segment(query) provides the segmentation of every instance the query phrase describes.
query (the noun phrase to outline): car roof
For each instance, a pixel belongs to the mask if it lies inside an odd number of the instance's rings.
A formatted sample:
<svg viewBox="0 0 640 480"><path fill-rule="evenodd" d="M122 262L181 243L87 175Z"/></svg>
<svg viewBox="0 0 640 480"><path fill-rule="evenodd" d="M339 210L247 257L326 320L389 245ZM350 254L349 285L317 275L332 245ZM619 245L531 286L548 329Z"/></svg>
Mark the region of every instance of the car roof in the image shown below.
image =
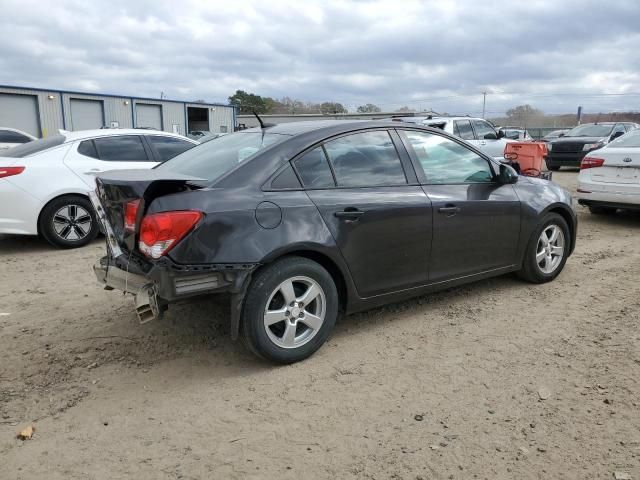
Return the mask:
<svg viewBox="0 0 640 480"><path fill-rule="evenodd" d="M61 131L61 134L65 137L67 142L87 139L92 138L112 136L130 135L134 134L139 135L160 135L183 139L193 142L194 141L178 134L156 130L142 129L95 129L93 130L67 131Z"/></svg>
<svg viewBox="0 0 640 480"><path fill-rule="evenodd" d="M375 125L380 125L380 121L356 120L319 120L313 121L290 122L273 125L266 127L265 131L269 133L292 136L304 133L330 128L330 129L343 126L348 129L355 126L360 127L367 123ZM259 127L249 128L240 132L260 132L263 130Z"/></svg>

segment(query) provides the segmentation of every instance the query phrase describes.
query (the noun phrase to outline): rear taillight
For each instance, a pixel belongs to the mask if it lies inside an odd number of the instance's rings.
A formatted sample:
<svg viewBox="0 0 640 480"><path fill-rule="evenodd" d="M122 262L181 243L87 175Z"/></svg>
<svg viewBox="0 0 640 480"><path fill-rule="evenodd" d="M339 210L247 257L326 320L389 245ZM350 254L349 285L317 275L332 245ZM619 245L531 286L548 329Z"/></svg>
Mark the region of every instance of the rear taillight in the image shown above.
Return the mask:
<svg viewBox="0 0 640 480"><path fill-rule="evenodd" d="M601 167L604 164L605 160L600 158L590 157L589 158L588 156L583 158L581 162L580 169L583 170L591 168Z"/></svg>
<svg viewBox="0 0 640 480"><path fill-rule="evenodd" d="M167 212L157 213L144 216L141 222L139 237L139 250L147 256L156 259L164 255L184 237L203 217L203 213L198 211L171 211Z"/></svg>
<svg viewBox="0 0 640 480"><path fill-rule="evenodd" d="M0 167L0 178L3 178L20 174L21 173L25 170L25 166L14 166L10 167Z"/></svg>
<svg viewBox="0 0 640 480"><path fill-rule="evenodd" d="M135 232L136 221L138 210L140 203L140 199L132 201L125 203L124 222L124 227L125 231L131 232Z"/></svg>

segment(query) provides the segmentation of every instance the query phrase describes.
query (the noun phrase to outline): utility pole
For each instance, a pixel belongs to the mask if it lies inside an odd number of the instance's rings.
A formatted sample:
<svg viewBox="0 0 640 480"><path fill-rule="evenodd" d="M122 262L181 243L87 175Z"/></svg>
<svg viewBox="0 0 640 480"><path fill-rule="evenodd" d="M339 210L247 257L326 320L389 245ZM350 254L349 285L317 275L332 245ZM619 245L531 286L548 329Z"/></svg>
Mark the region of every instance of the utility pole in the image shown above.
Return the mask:
<svg viewBox="0 0 640 480"><path fill-rule="evenodd" d="M486 99L487 92L485 90L483 93L483 101L482 116L483 120L485 117Z"/></svg>

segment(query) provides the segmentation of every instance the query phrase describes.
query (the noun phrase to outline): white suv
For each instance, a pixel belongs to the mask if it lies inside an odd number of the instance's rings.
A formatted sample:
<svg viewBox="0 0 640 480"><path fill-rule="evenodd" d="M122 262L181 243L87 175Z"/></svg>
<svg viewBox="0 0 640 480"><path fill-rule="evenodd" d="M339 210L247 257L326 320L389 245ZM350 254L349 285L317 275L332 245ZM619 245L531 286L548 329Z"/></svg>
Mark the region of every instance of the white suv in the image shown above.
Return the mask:
<svg viewBox="0 0 640 480"><path fill-rule="evenodd" d="M450 134L460 137L483 152L497 160L504 160L504 151L506 144L514 140L504 138L503 132L497 132L491 123L481 118L463 117L437 117L397 117L392 120L423 125L441 129Z"/></svg>

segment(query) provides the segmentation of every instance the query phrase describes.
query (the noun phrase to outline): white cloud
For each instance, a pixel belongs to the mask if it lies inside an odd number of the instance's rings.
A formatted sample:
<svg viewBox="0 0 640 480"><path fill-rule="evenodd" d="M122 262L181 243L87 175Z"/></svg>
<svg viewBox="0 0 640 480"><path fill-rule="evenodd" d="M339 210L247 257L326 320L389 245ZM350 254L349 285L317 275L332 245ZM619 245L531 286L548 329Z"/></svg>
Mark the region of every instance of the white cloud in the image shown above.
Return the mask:
<svg viewBox="0 0 640 480"><path fill-rule="evenodd" d="M549 97L552 93L640 93L640 64L639 43L640 3L631 0L618 2L537 0L525 2L497 1L379 1L245 1L227 2L191 1L185 2L117 0L97 3L78 0L60 0L54 3L31 0L1 0L0 83L66 89L96 90L129 95L158 96L161 90L169 97L223 101L238 88L277 98L285 95L310 101L337 100L353 108L369 101L390 109L405 105L427 107L450 112L479 113L483 91L490 91L487 110L498 113L516 104L528 102L549 112L572 111L581 103L592 109L639 109L640 96Z"/></svg>

